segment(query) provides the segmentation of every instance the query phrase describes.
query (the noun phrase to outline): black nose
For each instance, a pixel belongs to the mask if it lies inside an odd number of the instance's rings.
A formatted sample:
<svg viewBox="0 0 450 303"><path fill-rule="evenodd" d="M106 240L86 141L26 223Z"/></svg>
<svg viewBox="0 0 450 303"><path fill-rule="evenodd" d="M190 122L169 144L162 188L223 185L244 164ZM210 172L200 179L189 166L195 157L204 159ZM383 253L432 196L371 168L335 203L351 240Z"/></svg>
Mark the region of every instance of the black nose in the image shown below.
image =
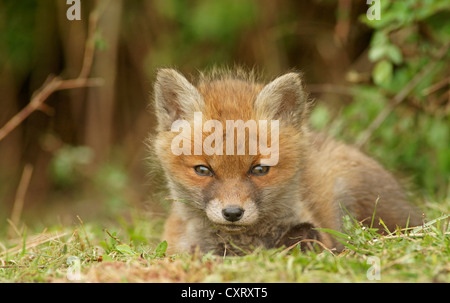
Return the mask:
<svg viewBox="0 0 450 303"><path fill-rule="evenodd" d="M223 217L228 221L233 222L239 221L243 216L244 212L244 211L242 208L238 207L228 207L222 210Z"/></svg>

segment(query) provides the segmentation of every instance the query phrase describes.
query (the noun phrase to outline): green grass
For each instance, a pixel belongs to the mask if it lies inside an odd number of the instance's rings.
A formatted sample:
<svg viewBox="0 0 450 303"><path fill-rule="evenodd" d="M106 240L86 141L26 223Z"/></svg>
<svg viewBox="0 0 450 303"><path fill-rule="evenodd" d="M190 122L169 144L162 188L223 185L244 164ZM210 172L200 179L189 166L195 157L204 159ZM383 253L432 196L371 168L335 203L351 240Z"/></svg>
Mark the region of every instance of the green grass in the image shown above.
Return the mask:
<svg viewBox="0 0 450 303"><path fill-rule="evenodd" d="M166 256L165 251L165 242L159 241L163 223L162 218L154 219L134 214L129 221L122 219L118 220L119 224L106 227L97 222L84 222L80 219L75 226L55 226L42 231L26 229L11 239L0 238L0 282L72 282L67 278L76 277L79 268L80 282L296 282L450 282L450 251L449 200L438 203L427 203L427 219L422 227L409 230L406 234L395 231L387 235L381 236L372 229L364 227L346 217L345 223L346 233L341 235L346 249L339 254L329 251L301 253L297 248L289 249L265 250L261 249L242 257L220 257L211 255L187 254ZM380 262L380 280L369 280L368 272L374 273L371 261Z"/></svg>

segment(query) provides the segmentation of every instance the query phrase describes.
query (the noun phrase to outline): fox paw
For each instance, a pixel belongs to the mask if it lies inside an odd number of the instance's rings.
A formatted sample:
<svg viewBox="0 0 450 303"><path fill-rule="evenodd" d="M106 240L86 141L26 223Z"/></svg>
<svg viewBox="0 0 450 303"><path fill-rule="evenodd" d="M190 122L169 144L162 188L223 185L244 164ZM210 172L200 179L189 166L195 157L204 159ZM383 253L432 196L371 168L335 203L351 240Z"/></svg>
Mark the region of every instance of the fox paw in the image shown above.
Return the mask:
<svg viewBox="0 0 450 303"><path fill-rule="evenodd" d="M289 229L281 238L277 243L277 247L285 246L286 247L290 247L296 244L300 245L301 251L313 250L315 246L315 242L320 240L320 235L318 231L314 230L314 226L309 223L301 223L294 226Z"/></svg>

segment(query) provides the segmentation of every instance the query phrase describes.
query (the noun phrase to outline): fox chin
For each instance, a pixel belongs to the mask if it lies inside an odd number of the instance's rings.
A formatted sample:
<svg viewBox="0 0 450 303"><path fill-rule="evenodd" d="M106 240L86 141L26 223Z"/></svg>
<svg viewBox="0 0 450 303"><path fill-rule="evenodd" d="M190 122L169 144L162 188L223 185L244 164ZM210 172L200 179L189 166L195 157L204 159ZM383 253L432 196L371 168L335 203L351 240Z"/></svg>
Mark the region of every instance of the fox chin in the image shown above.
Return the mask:
<svg viewBox="0 0 450 303"><path fill-rule="evenodd" d="M320 247L341 250L343 246L329 234L318 229L342 230L343 208L360 222L373 217L376 203L375 223L381 218L390 231L398 227L421 225L421 218L417 210L407 202L405 193L396 179L378 163L354 147L341 143L310 129L308 119L312 104L304 87L301 75L293 72L285 74L268 83L260 83L253 74L237 70L216 71L208 75L202 74L196 82L192 83L174 69L159 69L154 88L154 104L157 120L156 134L151 140L151 146L166 178L172 204L170 214L166 222L163 237L168 243L168 253L191 252L197 250L204 253L211 252L221 255L241 255L258 247L274 248L299 244L303 250L313 247L305 243L320 242Z"/></svg>

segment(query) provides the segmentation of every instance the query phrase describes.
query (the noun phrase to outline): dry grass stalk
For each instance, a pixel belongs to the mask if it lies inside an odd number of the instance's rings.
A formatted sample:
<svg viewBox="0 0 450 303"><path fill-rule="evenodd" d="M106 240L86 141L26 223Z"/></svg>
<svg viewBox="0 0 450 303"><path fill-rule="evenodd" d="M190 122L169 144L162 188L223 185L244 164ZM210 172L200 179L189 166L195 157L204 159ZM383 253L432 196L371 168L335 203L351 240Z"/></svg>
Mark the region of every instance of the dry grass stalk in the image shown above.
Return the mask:
<svg viewBox="0 0 450 303"><path fill-rule="evenodd" d="M17 191L13 208L10 221L9 220L10 226L8 232L8 236L11 237L19 232L16 227L20 224L19 223L22 211L24 205L25 197L31 178L33 171L33 165L27 164L24 169L20 181Z"/></svg>

